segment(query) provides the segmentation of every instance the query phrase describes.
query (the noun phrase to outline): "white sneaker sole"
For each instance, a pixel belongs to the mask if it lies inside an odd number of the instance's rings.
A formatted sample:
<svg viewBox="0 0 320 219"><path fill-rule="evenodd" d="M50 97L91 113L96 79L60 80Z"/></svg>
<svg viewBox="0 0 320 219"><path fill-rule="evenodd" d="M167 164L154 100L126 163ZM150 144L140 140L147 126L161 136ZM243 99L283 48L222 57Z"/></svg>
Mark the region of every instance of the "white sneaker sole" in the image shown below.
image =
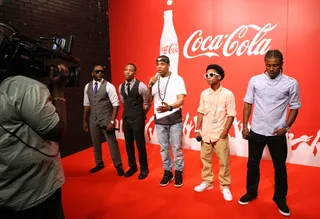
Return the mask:
<svg viewBox="0 0 320 219"><path fill-rule="evenodd" d="M285 216L289 217L291 213L289 212L290 213L286 213L282 211L279 209L278 209L280 213L284 216Z"/></svg>
<svg viewBox="0 0 320 219"><path fill-rule="evenodd" d="M230 202L234 199L233 198L229 199L223 198L226 200L224 201Z"/></svg>
<svg viewBox="0 0 320 219"><path fill-rule="evenodd" d="M238 202L240 205L245 205L249 204L250 201L246 202L241 202L239 199Z"/></svg>
<svg viewBox="0 0 320 219"><path fill-rule="evenodd" d="M194 191L200 193L205 191L206 190L211 190L215 187L211 186L208 186L208 187L202 190L198 190L194 189Z"/></svg>

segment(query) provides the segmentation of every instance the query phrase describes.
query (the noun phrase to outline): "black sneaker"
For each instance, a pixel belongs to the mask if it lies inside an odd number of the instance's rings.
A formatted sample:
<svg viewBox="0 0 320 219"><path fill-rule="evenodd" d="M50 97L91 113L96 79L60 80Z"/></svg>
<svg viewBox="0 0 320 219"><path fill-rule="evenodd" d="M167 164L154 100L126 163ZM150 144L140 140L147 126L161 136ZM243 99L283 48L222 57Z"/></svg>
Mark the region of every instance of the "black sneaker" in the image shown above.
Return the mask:
<svg viewBox="0 0 320 219"><path fill-rule="evenodd" d="M160 186L164 187L168 185L170 181L171 182L174 178L174 177L171 171L169 171L165 170L164 173L163 177L160 183Z"/></svg>
<svg viewBox="0 0 320 219"><path fill-rule="evenodd" d="M176 170L175 173L175 187L179 188L180 187L184 184L183 183L182 171L180 171Z"/></svg>
<svg viewBox="0 0 320 219"><path fill-rule="evenodd" d="M290 216L290 214L291 214L289 209L287 205L285 200L280 200L276 201L276 203L278 207L280 213L285 216Z"/></svg>
<svg viewBox="0 0 320 219"><path fill-rule="evenodd" d="M257 196L255 196L247 193L241 197L238 202L240 205L246 205L251 201L255 199L256 199Z"/></svg>

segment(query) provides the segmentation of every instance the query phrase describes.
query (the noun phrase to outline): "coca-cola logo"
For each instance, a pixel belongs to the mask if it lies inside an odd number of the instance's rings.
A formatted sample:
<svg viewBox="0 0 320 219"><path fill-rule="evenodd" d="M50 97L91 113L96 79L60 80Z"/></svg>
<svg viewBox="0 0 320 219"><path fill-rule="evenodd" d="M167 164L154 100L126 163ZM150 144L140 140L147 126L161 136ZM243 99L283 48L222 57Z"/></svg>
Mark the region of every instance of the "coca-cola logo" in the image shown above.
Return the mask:
<svg viewBox="0 0 320 219"><path fill-rule="evenodd" d="M216 56L220 57L221 53L225 56L230 56L234 54L237 56L242 56L245 52L248 56L255 55L262 55L266 53L270 48L270 43L272 39L265 36L276 27L278 23L272 26L273 24L269 23L262 27L252 24L247 25L243 25L234 30L231 34L219 34L214 37L212 36L202 37L202 30L197 30L189 36L184 46L183 53L186 58L189 59L195 58L201 56L206 56L211 57ZM248 32L252 29L257 32L252 39L248 39L246 36Z"/></svg>
<svg viewBox="0 0 320 219"><path fill-rule="evenodd" d="M160 48L161 55L162 54L169 54L178 53L179 51L178 45L177 43L173 43L169 45L162 45L161 43Z"/></svg>

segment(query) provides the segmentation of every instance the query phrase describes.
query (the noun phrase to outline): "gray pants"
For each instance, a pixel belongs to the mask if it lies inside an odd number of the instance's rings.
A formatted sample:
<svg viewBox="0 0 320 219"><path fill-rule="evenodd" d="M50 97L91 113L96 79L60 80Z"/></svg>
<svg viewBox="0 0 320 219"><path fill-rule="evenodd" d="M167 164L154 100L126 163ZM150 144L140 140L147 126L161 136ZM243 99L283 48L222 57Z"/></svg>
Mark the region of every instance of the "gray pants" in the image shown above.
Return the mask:
<svg viewBox="0 0 320 219"><path fill-rule="evenodd" d="M93 123L90 122L90 132L93 145L94 149L95 161L96 165L104 165L102 157L102 148L101 144L102 144L100 133L102 132L108 144L108 145L113 163L116 168L122 166L121 158L118 143L116 137L115 132L108 132L104 129L100 128L97 124Z"/></svg>

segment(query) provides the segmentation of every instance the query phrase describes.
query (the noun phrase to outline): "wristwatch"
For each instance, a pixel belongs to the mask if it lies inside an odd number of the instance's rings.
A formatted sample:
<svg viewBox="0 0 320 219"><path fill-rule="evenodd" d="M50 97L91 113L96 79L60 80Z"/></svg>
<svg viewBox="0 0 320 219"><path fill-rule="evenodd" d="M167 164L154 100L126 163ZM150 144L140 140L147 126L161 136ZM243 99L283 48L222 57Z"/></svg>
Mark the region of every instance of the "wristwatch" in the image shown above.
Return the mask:
<svg viewBox="0 0 320 219"><path fill-rule="evenodd" d="M290 127L289 126L285 126L286 132L290 132Z"/></svg>
<svg viewBox="0 0 320 219"><path fill-rule="evenodd" d="M169 111L172 111L173 109L173 107L171 106L169 106Z"/></svg>
<svg viewBox="0 0 320 219"><path fill-rule="evenodd" d="M112 120L109 122L112 124L114 124L114 121Z"/></svg>

